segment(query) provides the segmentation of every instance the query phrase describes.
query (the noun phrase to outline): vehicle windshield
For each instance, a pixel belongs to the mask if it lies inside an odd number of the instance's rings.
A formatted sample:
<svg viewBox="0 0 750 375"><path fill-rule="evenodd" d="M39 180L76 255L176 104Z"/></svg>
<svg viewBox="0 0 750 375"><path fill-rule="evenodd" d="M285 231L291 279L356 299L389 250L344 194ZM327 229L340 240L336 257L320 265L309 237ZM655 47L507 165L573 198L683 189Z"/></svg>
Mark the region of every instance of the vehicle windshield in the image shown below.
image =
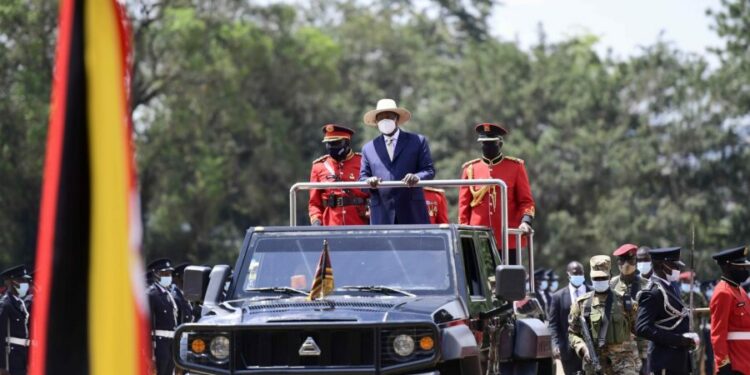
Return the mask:
<svg viewBox="0 0 750 375"><path fill-rule="evenodd" d="M448 292L453 287L453 275L449 250L449 232L437 230L398 231L376 231L286 232L254 233L250 245L251 251L243 263L243 269L238 280L242 280L242 288L235 288L235 298L254 296L261 292L269 293L267 288L278 287L309 291L321 254L324 240L328 241L335 286L335 294L360 294L367 291L355 288L342 289L347 286L379 286L399 289L415 294L440 294Z"/></svg>

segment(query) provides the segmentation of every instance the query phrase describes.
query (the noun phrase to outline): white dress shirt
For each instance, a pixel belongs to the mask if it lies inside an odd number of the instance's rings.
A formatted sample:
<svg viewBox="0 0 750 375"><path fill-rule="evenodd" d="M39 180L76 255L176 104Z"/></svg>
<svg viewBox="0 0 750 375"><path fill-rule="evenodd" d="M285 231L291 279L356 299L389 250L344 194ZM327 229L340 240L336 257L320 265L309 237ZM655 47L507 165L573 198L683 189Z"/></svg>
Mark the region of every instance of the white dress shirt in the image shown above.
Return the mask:
<svg viewBox="0 0 750 375"><path fill-rule="evenodd" d="M575 303L578 297L579 297L586 293L586 291L585 284L582 284L578 287L577 288L571 284L569 284L569 290L571 297L571 303Z"/></svg>
<svg viewBox="0 0 750 375"><path fill-rule="evenodd" d="M384 138L386 146L387 152L392 162L393 159L395 150L398 139L398 137L400 133L400 129L397 129L395 133L391 136L388 136L384 135Z"/></svg>

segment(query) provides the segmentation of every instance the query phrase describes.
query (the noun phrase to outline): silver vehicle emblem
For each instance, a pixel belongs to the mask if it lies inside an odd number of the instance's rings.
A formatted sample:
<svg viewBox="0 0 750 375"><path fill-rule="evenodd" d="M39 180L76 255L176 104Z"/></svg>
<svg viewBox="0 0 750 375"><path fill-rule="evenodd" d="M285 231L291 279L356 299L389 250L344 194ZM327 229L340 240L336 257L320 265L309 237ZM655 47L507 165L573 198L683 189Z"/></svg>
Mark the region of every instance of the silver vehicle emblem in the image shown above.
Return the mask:
<svg viewBox="0 0 750 375"><path fill-rule="evenodd" d="M320 349L312 337L307 337L303 344L301 346L298 352L300 356L318 356L322 353Z"/></svg>

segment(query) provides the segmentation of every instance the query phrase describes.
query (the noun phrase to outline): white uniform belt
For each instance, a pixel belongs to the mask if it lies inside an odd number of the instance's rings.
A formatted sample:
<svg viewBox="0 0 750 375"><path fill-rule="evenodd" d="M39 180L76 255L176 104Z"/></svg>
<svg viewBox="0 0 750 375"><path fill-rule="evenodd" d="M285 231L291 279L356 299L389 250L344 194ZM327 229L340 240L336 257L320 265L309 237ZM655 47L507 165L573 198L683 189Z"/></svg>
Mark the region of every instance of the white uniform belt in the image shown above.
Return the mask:
<svg viewBox="0 0 750 375"><path fill-rule="evenodd" d="M154 336L169 338L173 338L174 336L174 331L162 330L154 330L152 331Z"/></svg>
<svg viewBox="0 0 750 375"><path fill-rule="evenodd" d="M727 340L750 340L750 332L746 331L744 332L729 332L727 336Z"/></svg>
<svg viewBox="0 0 750 375"><path fill-rule="evenodd" d="M27 347L28 347L30 343L30 339L25 339L13 337L6 337L6 343Z"/></svg>

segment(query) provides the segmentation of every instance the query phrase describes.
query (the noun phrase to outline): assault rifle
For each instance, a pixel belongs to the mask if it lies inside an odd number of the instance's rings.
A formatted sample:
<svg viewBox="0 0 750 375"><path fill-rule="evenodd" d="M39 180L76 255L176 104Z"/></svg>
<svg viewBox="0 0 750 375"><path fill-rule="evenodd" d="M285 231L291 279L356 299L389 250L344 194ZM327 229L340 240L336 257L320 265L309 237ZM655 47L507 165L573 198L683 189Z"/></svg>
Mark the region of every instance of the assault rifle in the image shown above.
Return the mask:
<svg viewBox="0 0 750 375"><path fill-rule="evenodd" d="M596 346L595 346L590 332L588 327L588 323L582 313L579 317L581 324L581 330L585 344L589 354L594 370L597 375L603 374L603 370L596 351Z"/></svg>

